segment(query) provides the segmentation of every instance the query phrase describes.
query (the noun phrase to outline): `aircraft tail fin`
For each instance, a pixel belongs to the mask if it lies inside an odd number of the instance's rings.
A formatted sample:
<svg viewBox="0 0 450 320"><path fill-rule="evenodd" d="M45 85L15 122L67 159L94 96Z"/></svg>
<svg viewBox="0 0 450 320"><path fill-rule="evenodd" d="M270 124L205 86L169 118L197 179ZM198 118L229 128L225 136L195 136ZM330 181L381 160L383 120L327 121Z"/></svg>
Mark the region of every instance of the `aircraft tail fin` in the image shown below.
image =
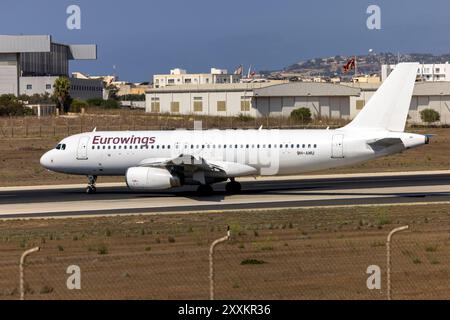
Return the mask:
<svg viewBox="0 0 450 320"><path fill-rule="evenodd" d="M402 63L397 65L395 69L385 81L363 109L351 123L344 128L347 129L383 129L398 132L404 132L409 111L415 83L417 76L417 71L419 67L419 63Z"/></svg>

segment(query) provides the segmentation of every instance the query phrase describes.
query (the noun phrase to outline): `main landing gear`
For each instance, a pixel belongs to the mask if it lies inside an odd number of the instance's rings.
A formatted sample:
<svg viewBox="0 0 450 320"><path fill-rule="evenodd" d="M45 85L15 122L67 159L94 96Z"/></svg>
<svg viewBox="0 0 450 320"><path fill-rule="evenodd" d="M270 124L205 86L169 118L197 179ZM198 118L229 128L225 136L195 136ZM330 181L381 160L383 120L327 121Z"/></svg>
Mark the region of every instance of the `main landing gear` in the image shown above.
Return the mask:
<svg viewBox="0 0 450 320"><path fill-rule="evenodd" d="M86 191L87 194L92 194L96 193L97 189L96 188L97 176L88 176L89 183L87 188Z"/></svg>
<svg viewBox="0 0 450 320"><path fill-rule="evenodd" d="M227 183L226 188L226 192L229 194L237 194L241 193L242 189L242 187L240 183L235 180L235 178L230 178L231 182Z"/></svg>
<svg viewBox="0 0 450 320"><path fill-rule="evenodd" d="M197 193L203 196L209 196L213 194L214 192L213 187L210 185L200 185L197 190Z"/></svg>

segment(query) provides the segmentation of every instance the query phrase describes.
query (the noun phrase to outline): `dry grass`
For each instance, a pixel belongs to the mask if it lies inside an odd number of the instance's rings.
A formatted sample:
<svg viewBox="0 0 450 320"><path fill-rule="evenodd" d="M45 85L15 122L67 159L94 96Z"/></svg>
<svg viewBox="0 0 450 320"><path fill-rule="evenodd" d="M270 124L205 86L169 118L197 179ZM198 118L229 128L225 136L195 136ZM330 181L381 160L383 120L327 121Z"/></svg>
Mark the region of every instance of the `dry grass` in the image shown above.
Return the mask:
<svg viewBox="0 0 450 320"><path fill-rule="evenodd" d="M227 225L231 225L233 237L230 242L219 247L216 256L217 283L216 294L219 299L385 299L384 277L382 291L369 291L366 287L366 270L369 265L378 265L385 271L385 240L389 231L396 227L408 224L412 230L395 237L393 249L393 298L448 298L450 291L450 216L447 205L429 205L425 206L368 208L293 210L239 213L195 214L187 216L147 216L25 221L6 221L0 223L0 264L2 272L0 279L0 299L17 299L17 260L26 247L41 246L42 250L29 259L26 276L29 299L208 299L208 249L213 240L223 236ZM68 291L66 287L68 265L79 265L82 270L82 291Z"/></svg>

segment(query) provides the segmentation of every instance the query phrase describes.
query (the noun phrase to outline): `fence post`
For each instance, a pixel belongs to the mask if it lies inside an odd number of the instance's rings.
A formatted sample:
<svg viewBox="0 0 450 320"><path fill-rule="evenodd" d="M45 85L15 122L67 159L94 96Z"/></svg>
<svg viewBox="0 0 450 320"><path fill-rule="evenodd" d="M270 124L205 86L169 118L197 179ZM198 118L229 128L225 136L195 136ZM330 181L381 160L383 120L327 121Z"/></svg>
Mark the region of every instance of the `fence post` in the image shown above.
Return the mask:
<svg viewBox="0 0 450 320"><path fill-rule="evenodd" d="M227 230L227 236L216 240L217 241L214 241L210 248L210 253L209 257L210 263L210 299L212 302L215 298L215 292L214 288L215 282L214 284L215 279L214 266L214 251L215 249L218 245L227 241L231 238L231 234L230 227L228 227Z"/></svg>
<svg viewBox="0 0 450 320"><path fill-rule="evenodd" d="M23 253L22 257L21 255L19 270L20 274L19 273L20 287L20 300L24 300L25 296L24 287L24 266L27 256L29 256L29 255L37 252L40 251L40 248L38 247L31 249Z"/></svg>
<svg viewBox="0 0 450 320"><path fill-rule="evenodd" d="M399 232L404 231L409 229L409 226L405 226L403 227L397 228L391 231L388 236L387 241L387 298L390 302L391 298L391 242L393 235Z"/></svg>

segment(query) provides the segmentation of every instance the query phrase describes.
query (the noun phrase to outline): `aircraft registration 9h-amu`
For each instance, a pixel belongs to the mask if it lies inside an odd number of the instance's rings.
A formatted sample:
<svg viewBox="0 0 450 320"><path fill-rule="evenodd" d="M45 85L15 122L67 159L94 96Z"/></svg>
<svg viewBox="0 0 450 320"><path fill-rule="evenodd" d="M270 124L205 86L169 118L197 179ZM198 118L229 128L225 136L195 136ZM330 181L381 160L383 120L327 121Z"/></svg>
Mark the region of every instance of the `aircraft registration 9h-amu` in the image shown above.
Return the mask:
<svg viewBox="0 0 450 320"><path fill-rule="evenodd" d="M211 194L213 184L229 181L226 186L227 193L239 193L242 189L236 178L250 176L290 175L356 164L373 159L394 154L429 143L429 136L404 132L419 64L415 63L404 63L398 65L392 73L353 121L345 127L334 130L232 130L179 131L97 132L85 133L69 137L60 142L55 149L48 152L41 158L41 165L49 170L60 173L88 176L89 182L86 193L95 193L97 176L124 176L128 187L133 190L147 191L168 189L185 185L197 185L200 193Z"/></svg>

